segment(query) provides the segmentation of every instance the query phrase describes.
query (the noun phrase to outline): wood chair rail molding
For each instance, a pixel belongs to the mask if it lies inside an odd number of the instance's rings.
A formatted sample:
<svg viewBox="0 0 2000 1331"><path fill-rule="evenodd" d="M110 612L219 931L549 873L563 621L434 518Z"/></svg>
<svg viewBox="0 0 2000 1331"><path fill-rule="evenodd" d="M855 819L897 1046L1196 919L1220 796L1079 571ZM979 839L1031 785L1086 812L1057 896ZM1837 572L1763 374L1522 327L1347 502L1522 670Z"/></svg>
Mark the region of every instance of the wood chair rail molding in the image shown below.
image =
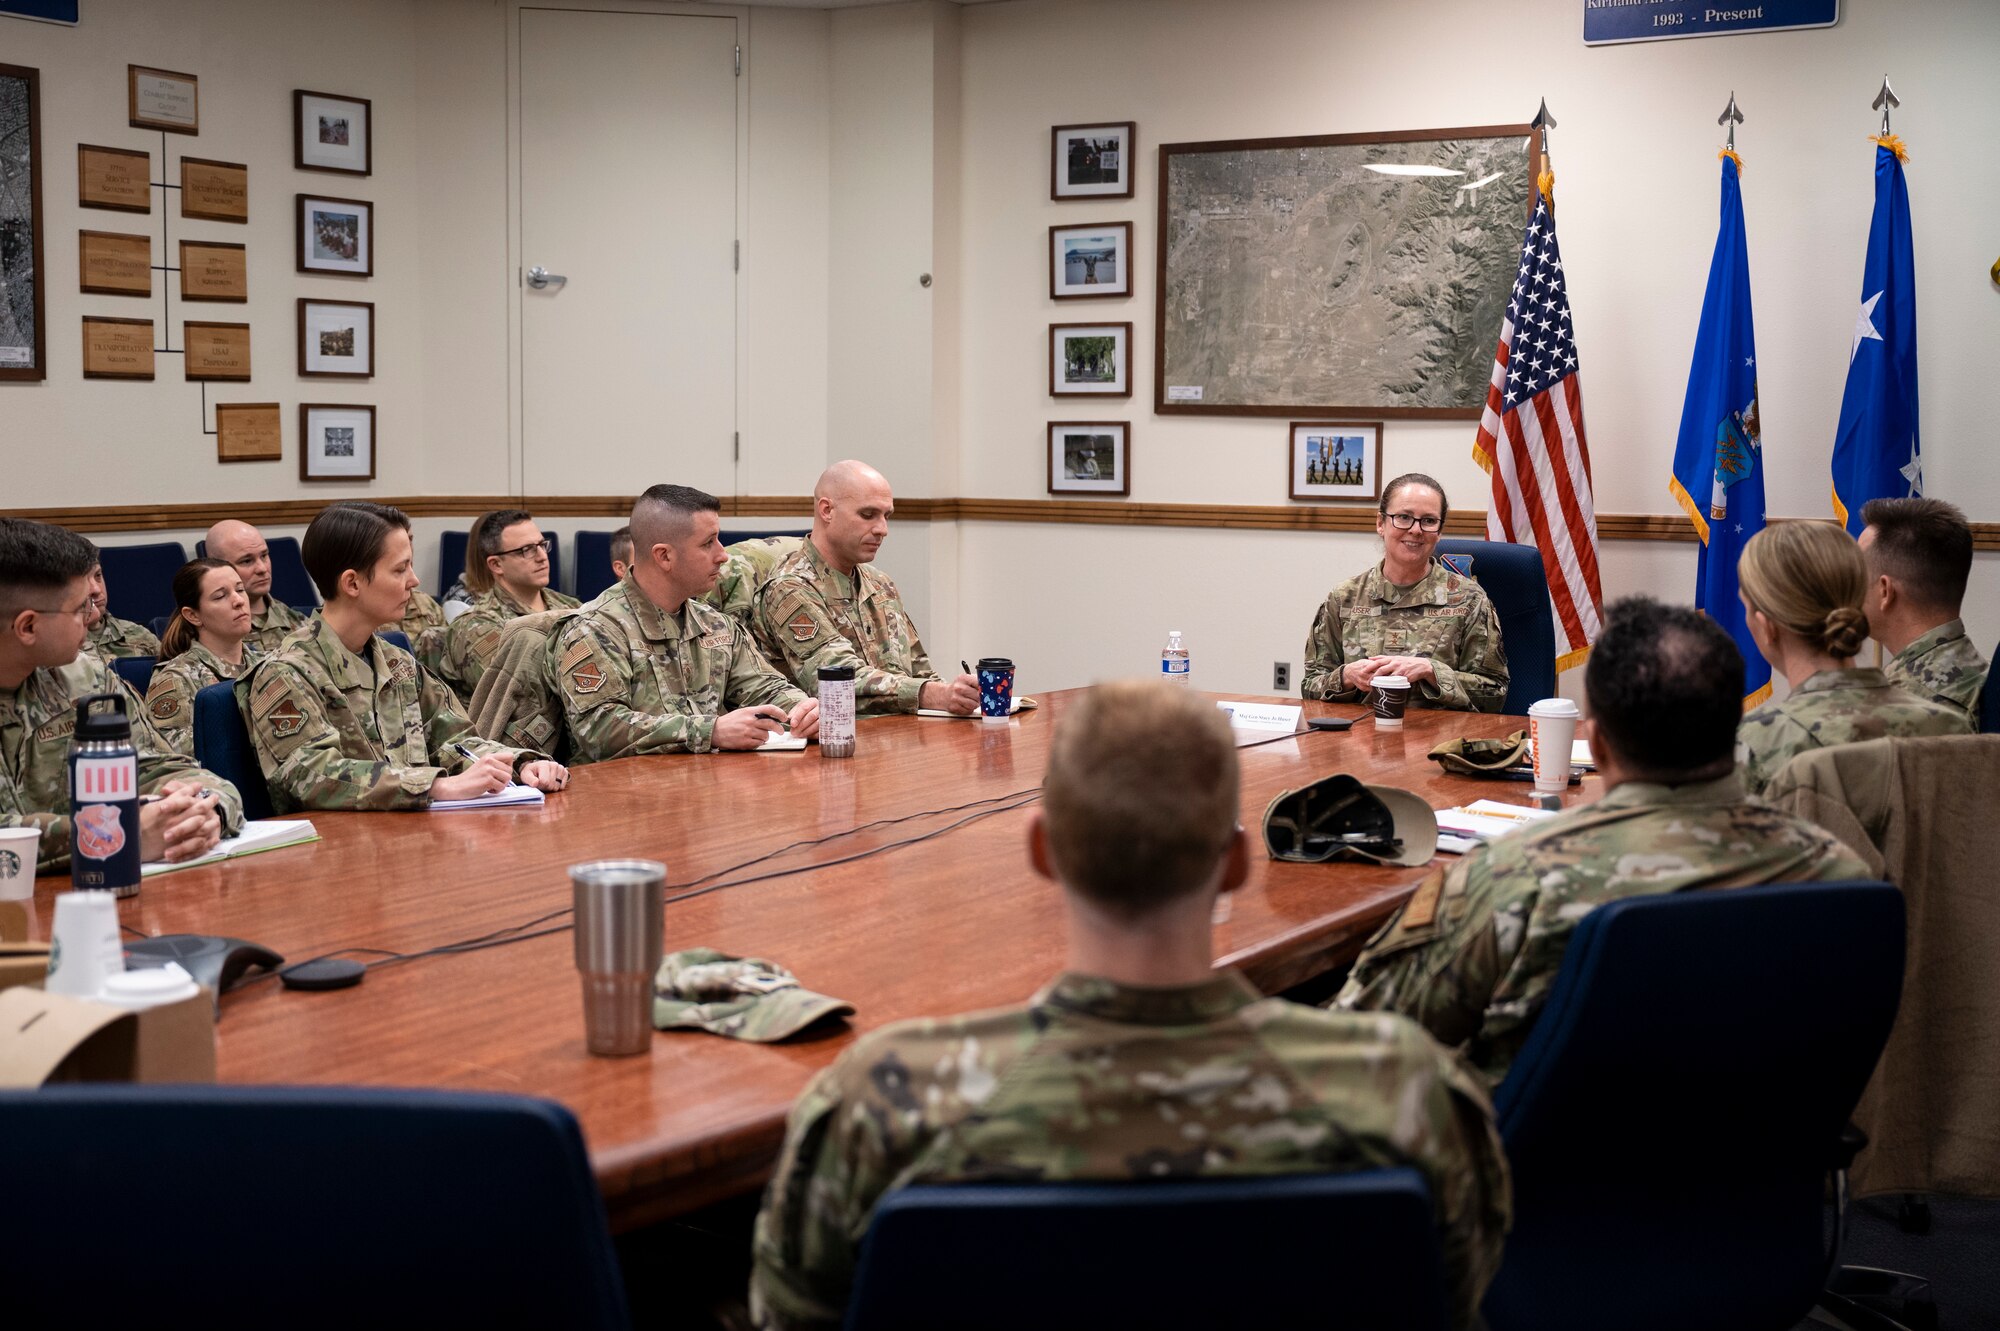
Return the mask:
<svg viewBox="0 0 2000 1331"><path fill-rule="evenodd" d="M1085 500L905 497L897 500L896 517L907 520L1364 533L1374 530L1374 509L1361 506L1237 506ZM267 526L305 525L330 499L315 498L152 505L0 508L0 516L31 518L89 534L203 529L227 517ZM360 496L396 506L413 517L471 517L502 507L522 507L542 518L594 518L610 522L630 508L635 495L434 495L390 497ZM1598 514L1597 521L1601 540L1693 542L1696 537L1680 514ZM810 518L811 496L749 496L720 497L725 518ZM1447 535L1478 538L1485 534L1485 511L1460 508L1447 520ZM2000 523L1971 523L1976 551L2000 551ZM1815 519L1773 518L1776 522Z"/></svg>

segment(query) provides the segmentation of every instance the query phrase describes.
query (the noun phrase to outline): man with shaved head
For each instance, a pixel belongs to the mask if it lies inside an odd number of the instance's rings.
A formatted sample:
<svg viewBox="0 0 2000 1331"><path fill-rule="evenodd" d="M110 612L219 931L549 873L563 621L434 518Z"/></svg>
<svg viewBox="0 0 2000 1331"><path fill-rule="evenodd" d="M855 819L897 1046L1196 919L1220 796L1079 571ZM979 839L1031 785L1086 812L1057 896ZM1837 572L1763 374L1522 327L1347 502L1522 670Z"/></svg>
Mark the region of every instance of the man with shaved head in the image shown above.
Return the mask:
<svg viewBox="0 0 2000 1331"><path fill-rule="evenodd" d="M304 621L294 610L271 595L272 565L268 543L255 526L229 518L213 525L206 534L206 548L210 556L231 564L239 573L250 601L253 625L245 643L259 653L268 653L293 629Z"/></svg>
<svg viewBox="0 0 2000 1331"><path fill-rule="evenodd" d="M655 485L640 497L631 516L632 564L621 581L564 623L555 643L555 675L577 764L635 755L758 748L772 732L788 727L794 736L809 738L818 733L818 704L770 668L741 625L697 599L712 587L726 558L719 539L719 500L699 490L679 485Z"/></svg>
<svg viewBox="0 0 2000 1331"><path fill-rule="evenodd" d="M892 580L871 566L887 533L894 498L886 478L865 463L846 459L825 469L815 486L813 526L808 540L773 571L757 592L752 617L757 640L768 659L802 688L815 688L820 667L847 666L855 670L857 710L862 714L909 713L924 707L969 715L979 710L977 681L967 673L945 681L934 669Z"/></svg>

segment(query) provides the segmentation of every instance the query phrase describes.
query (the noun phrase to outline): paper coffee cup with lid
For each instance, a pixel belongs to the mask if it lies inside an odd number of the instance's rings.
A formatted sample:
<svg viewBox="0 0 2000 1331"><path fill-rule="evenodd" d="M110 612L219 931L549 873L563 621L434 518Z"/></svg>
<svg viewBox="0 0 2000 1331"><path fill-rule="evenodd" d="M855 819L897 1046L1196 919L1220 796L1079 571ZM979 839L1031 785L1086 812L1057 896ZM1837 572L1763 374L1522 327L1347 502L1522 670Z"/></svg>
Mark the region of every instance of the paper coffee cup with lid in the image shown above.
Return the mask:
<svg viewBox="0 0 2000 1331"><path fill-rule="evenodd" d="M1548 698L1534 703L1529 710L1535 790L1547 792L1559 792L1567 788L1571 774L1573 743L1580 718L1580 711L1575 702L1565 698Z"/></svg>
<svg viewBox="0 0 2000 1331"><path fill-rule="evenodd" d="M1399 675L1381 674L1372 679L1372 706L1377 729L1402 729L1411 693L1411 684L1407 678Z"/></svg>

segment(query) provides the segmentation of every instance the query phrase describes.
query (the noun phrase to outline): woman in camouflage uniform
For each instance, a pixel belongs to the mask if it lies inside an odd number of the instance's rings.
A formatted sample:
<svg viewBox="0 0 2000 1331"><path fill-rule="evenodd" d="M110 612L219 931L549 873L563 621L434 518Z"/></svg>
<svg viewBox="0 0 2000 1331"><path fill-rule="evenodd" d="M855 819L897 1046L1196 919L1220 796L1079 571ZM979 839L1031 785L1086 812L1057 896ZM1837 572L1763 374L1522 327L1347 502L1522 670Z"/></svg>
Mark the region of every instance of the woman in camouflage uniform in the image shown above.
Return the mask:
<svg viewBox="0 0 2000 1331"><path fill-rule="evenodd" d="M172 590L177 609L161 640L161 656L147 692L148 712L174 751L191 757L194 696L209 684L236 679L256 653L245 642L253 627L250 601L241 576L231 564L215 558L200 558L183 565L173 579Z"/></svg>
<svg viewBox="0 0 2000 1331"><path fill-rule="evenodd" d="M1891 684L1879 668L1854 666L1854 659L1870 631L1863 603L1867 578L1863 556L1854 541L1840 528L1827 523L1800 521L1764 528L1745 546L1737 572L1747 626L1762 655L1791 687L1782 702L1767 702L1746 715L1739 730L1739 757L1747 791L1760 795L1792 757L1801 751L1891 736L1967 734L1970 726L1962 713L1911 694Z"/></svg>

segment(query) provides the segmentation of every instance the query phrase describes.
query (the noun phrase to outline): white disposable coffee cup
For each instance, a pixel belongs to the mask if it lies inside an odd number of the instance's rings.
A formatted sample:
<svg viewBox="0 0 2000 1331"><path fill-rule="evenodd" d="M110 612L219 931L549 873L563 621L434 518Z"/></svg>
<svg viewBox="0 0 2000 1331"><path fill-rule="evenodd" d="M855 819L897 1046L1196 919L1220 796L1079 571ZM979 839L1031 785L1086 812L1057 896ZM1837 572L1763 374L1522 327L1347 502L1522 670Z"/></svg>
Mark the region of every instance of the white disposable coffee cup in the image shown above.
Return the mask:
<svg viewBox="0 0 2000 1331"><path fill-rule="evenodd" d="M1404 725L1404 717L1411 694L1411 685L1408 678L1397 675L1376 675L1371 682L1374 691L1372 703L1376 729L1401 729Z"/></svg>
<svg viewBox="0 0 2000 1331"><path fill-rule="evenodd" d="M37 825L0 828L0 900L29 900L33 895L41 831Z"/></svg>
<svg viewBox="0 0 2000 1331"><path fill-rule="evenodd" d="M44 990L77 998L94 998L101 993L107 980L125 969L114 893L107 891L86 890L67 892L57 897L51 935L50 967Z"/></svg>
<svg viewBox="0 0 2000 1331"><path fill-rule="evenodd" d="M1581 713L1573 701L1563 698L1551 698L1537 701L1529 709L1530 731L1533 753L1535 790L1546 792L1558 792L1567 788L1570 779L1573 742Z"/></svg>
<svg viewBox="0 0 2000 1331"><path fill-rule="evenodd" d="M139 1010L171 1004L195 997L201 992L200 986L186 970L177 963L170 962L161 967L124 971L109 977L94 1001L129 1010Z"/></svg>

